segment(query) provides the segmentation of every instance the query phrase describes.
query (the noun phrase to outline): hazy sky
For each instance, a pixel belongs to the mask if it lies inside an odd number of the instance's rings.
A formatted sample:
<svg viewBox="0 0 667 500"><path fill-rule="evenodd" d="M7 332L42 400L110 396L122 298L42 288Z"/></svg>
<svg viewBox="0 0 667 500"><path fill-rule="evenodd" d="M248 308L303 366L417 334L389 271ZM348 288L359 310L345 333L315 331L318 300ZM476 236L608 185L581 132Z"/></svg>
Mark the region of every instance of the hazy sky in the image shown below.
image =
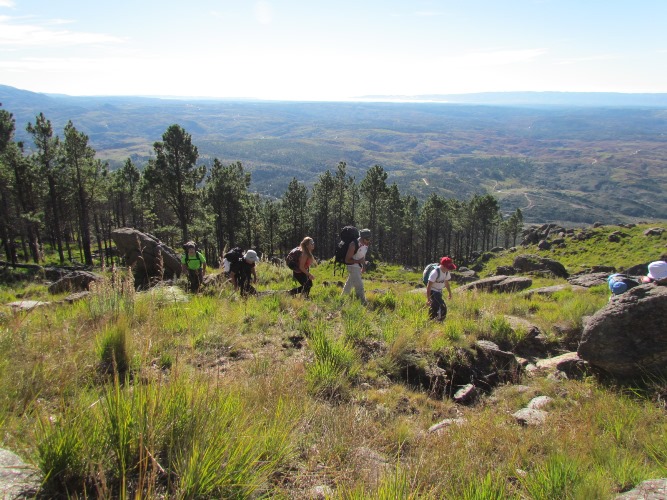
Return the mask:
<svg viewBox="0 0 667 500"><path fill-rule="evenodd" d="M272 99L340 99L368 95L404 95L512 91L667 92L667 0L309 0L177 0L0 0L0 83L32 91L78 95L154 95L268 98Z"/></svg>

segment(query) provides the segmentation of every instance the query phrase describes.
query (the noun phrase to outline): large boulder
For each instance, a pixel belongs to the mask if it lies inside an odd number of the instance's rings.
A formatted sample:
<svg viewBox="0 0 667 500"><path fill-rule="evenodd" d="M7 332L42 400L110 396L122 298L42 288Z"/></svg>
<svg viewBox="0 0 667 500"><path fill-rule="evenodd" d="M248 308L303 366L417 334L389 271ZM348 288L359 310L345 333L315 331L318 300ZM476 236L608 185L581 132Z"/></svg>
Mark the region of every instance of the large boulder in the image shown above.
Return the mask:
<svg viewBox="0 0 667 500"><path fill-rule="evenodd" d="M180 276L181 270L181 262L175 251L150 234L144 233L132 228L120 228L112 231L111 236L114 241L119 252L124 258L128 266L132 266L138 281L150 282L150 278L157 277L168 279Z"/></svg>
<svg viewBox="0 0 667 500"><path fill-rule="evenodd" d="M581 274L568 278L568 282L573 285L588 288L599 285L607 284L607 279L611 273L603 272L595 272L593 273Z"/></svg>
<svg viewBox="0 0 667 500"><path fill-rule="evenodd" d="M86 271L75 271L65 275L50 285L48 288L49 293L56 294L66 292L76 292L87 291L92 283L100 279L100 275Z"/></svg>
<svg viewBox="0 0 667 500"><path fill-rule="evenodd" d="M479 290L483 291L505 293L520 291L528 288L532 285L532 281L530 278L522 277L512 277L504 275L500 275L479 280L459 287L454 290L458 293L473 290Z"/></svg>
<svg viewBox="0 0 667 500"><path fill-rule="evenodd" d="M627 377L644 376L650 373L659 373L664 371L667 366L667 287L653 284L645 284L633 288L623 294L613 297L607 305L592 316L586 324L577 352L580 358L592 365L615 375Z"/></svg>
<svg viewBox="0 0 667 500"><path fill-rule="evenodd" d="M569 274L562 264L552 259L546 258L531 254L523 254L515 257L512 267L513 267L521 272L548 272L556 276L556 277L567 278Z"/></svg>

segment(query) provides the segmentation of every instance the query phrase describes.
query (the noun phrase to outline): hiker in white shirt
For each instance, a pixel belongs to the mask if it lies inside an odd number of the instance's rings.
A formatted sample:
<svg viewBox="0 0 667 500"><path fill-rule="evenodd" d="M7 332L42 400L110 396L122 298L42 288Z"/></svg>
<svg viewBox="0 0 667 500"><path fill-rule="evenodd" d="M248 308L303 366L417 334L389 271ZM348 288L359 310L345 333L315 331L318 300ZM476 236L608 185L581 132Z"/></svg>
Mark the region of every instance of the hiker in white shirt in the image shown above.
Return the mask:
<svg viewBox="0 0 667 500"><path fill-rule="evenodd" d="M447 307L443 298L443 288L447 288L449 300L453 299L450 286L451 275L450 270L457 269L450 257L446 256L441 258L439 266L433 269L429 276L426 291L427 303L429 306L429 314L430 318L441 322L445 320L447 313Z"/></svg>
<svg viewBox="0 0 667 500"><path fill-rule="evenodd" d="M348 273L348 277L342 293L344 295L349 294L354 287L358 299L365 305L367 304L362 277L361 275L367 262L366 256L371 240L371 231L368 229L362 229L356 245L354 241L349 243L345 261Z"/></svg>

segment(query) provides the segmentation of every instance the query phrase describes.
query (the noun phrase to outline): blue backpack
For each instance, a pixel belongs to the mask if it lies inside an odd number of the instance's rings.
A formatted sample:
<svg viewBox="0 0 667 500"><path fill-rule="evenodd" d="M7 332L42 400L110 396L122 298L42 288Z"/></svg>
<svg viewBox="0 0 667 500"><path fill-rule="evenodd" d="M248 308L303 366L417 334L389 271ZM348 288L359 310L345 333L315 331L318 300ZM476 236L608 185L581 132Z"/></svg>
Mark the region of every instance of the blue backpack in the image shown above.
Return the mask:
<svg viewBox="0 0 667 500"><path fill-rule="evenodd" d="M624 274L617 273L609 276L607 280L609 288L613 295L617 295L621 294L630 289L640 284L638 280L632 278Z"/></svg>
<svg viewBox="0 0 667 500"><path fill-rule="evenodd" d="M424 285L427 286L428 284L429 277L431 273L434 269L438 270L437 280L440 276L441 270L440 271L439 264L437 263L432 263L427 265L423 272L423 276L422 280Z"/></svg>

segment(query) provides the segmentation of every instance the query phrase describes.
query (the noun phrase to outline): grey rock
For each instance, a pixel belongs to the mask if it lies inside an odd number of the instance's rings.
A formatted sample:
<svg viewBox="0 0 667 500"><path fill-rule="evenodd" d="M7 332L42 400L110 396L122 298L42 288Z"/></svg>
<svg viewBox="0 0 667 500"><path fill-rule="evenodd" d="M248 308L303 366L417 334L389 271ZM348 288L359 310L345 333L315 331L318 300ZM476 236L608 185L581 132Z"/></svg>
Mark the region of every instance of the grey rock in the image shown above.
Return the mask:
<svg viewBox="0 0 667 500"><path fill-rule="evenodd" d="M32 498L38 490L41 482L40 474L38 470L24 462L19 456L9 450L0 449L0 498L6 499L25 498Z"/></svg>
<svg viewBox="0 0 667 500"><path fill-rule="evenodd" d="M543 425L546 419L547 412L539 409L524 408L511 415L516 419L519 424L526 426L536 426Z"/></svg>
<svg viewBox="0 0 667 500"><path fill-rule="evenodd" d="M517 256L514 260L512 266L522 272L548 272L558 277L567 278L569 274L563 265L559 262L552 259L546 258L531 254L523 254Z"/></svg>
<svg viewBox="0 0 667 500"><path fill-rule="evenodd" d="M48 289L49 293L56 294L70 291L71 292L88 291L90 284L101 279L99 275L86 271L75 271L67 274L57 281L49 286Z"/></svg>
<svg viewBox="0 0 667 500"><path fill-rule="evenodd" d="M617 500L663 500L667 499L667 478L660 478L662 479L647 480L642 482L634 489L619 495L614 498Z"/></svg>
<svg viewBox="0 0 667 500"><path fill-rule="evenodd" d="M119 228L112 231L111 236L114 241L119 252L124 258L128 266L132 266L136 273L148 278L157 277L168 279L180 276L181 270L180 258L175 251L163 243L156 237L132 228Z"/></svg>
<svg viewBox="0 0 667 500"><path fill-rule="evenodd" d="M550 404L553 400L551 397L542 395L544 396L538 396L534 398L528 403L527 408L530 409L542 409Z"/></svg>
<svg viewBox="0 0 667 500"><path fill-rule="evenodd" d="M660 227L653 227L655 228L650 228L646 230L642 233L646 236L660 236L665 230L664 228Z"/></svg>
<svg viewBox="0 0 667 500"><path fill-rule="evenodd" d="M429 433L433 433L438 431L449 427L453 425L457 425L459 426L465 423L465 420L462 418L449 418L441 421L431 426L428 430Z"/></svg>
<svg viewBox="0 0 667 500"><path fill-rule="evenodd" d="M546 359L539 360L536 364L537 368L544 370L560 370L560 365L571 360L578 360L580 359L577 352L570 352L561 355Z"/></svg>
<svg viewBox="0 0 667 500"><path fill-rule="evenodd" d="M520 277L511 277L503 275L482 279L462 286L456 289L457 293L473 290L478 290L492 292L506 293L520 291L528 288L532 285L532 281L530 278Z"/></svg>
<svg viewBox="0 0 667 500"><path fill-rule="evenodd" d="M477 398L478 394L476 387L472 384L467 384L456 391L453 397L453 400L461 404L465 404L473 402Z"/></svg>
<svg viewBox="0 0 667 500"><path fill-rule="evenodd" d="M609 273L603 272L598 272L587 274L579 275L568 278L568 282L573 285L576 285L588 288L599 285L606 284Z"/></svg>
<svg viewBox="0 0 667 500"><path fill-rule="evenodd" d="M51 303L47 301L23 300L19 301L11 302L6 305L15 311L30 311L37 308L47 306Z"/></svg>
<svg viewBox="0 0 667 500"><path fill-rule="evenodd" d="M630 377L662 372L667 364L667 287L647 284L635 287L616 297L592 316L585 326L577 352L580 358L594 366L616 375Z"/></svg>

